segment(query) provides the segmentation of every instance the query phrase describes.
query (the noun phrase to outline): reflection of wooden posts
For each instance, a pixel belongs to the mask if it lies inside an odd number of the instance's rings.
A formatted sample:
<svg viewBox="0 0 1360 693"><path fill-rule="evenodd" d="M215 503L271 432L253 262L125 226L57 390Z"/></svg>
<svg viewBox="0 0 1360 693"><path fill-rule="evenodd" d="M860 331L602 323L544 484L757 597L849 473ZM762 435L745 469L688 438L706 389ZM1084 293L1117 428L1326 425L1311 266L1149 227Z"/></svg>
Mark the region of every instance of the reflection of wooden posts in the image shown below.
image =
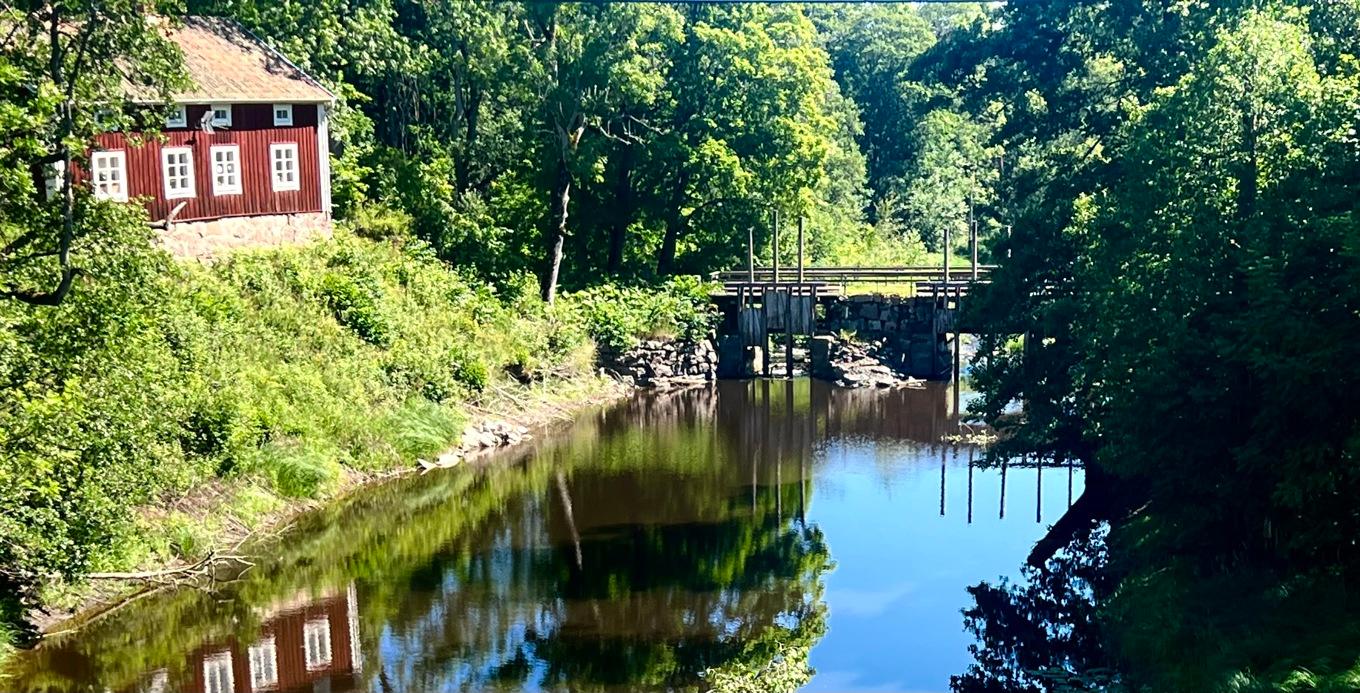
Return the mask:
<svg viewBox="0 0 1360 693"><path fill-rule="evenodd" d="M942 444L941 447L940 487L939 504L939 516L945 517L946 469L946 458L948 447Z"/></svg>
<svg viewBox="0 0 1360 693"><path fill-rule="evenodd" d="M974 470L974 450L970 445L968 455L967 502L967 524L972 524L973 520L973 496L974 482L973 478Z"/></svg>
<svg viewBox="0 0 1360 693"><path fill-rule="evenodd" d="M1042 523L1042 479L1043 457L1039 455L1036 459L1036 523Z"/></svg>
<svg viewBox="0 0 1360 693"><path fill-rule="evenodd" d="M1072 460L1068 460L1067 465L1067 506L1070 508L1073 502L1073 483L1074 469Z"/></svg>
<svg viewBox="0 0 1360 693"><path fill-rule="evenodd" d="M1001 468L1000 499L1000 504L999 519L1004 519L1005 515L1006 501L1006 488L1008 465L1008 458L1003 458Z"/></svg>

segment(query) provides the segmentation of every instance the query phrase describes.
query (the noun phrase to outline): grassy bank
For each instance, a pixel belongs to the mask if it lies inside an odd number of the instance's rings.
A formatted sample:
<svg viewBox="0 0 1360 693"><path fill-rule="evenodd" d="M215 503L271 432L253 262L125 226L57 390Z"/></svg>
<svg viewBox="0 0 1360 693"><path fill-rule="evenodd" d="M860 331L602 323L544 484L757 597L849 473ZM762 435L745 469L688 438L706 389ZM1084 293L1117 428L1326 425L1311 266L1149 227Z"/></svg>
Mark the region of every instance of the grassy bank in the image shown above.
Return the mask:
<svg viewBox="0 0 1360 693"><path fill-rule="evenodd" d="M450 448L472 417L558 402L587 402L608 385L594 374L595 340L624 344L644 334L679 334L705 328L693 286L675 285L670 291L599 289L567 296L550 308L537 299L532 281L497 289L459 274L409 239L368 240L342 230L335 239L312 247L239 254L208 267L174 262L153 248L140 223L118 223L99 248L78 290L61 307L39 308L0 302L0 587L0 621L12 636L34 606L69 607L83 590L84 575L190 560L291 511Z"/></svg>

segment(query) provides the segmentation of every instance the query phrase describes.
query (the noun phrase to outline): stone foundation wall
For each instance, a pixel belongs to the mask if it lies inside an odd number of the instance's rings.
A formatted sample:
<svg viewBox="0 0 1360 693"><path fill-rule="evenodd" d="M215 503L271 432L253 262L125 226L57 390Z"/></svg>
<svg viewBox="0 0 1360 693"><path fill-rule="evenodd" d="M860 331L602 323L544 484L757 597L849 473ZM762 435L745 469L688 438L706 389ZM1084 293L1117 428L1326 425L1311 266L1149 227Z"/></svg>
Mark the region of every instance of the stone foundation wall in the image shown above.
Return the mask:
<svg viewBox="0 0 1360 693"><path fill-rule="evenodd" d="M317 239L330 238L333 233L331 222L326 213L317 213L231 217L213 220L172 223L169 229L160 232L161 244L176 257L184 259L208 259L235 250L247 248L265 248L308 243Z"/></svg>
<svg viewBox="0 0 1360 693"><path fill-rule="evenodd" d="M936 310L933 299L875 295L859 295L840 298L827 307L825 319L819 324L819 332L824 334L853 333L856 341L873 345L879 359L894 370L912 377L935 380L949 379L952 353L940 335L949 329L950 313Z"/></svg>
<svg viewBox="0 0 1360 693"><path fill-rule="evenodd" d="M710 341L705 339L695 342L645 340L633 348L621 353L601 352L600 361L603 369L637 386L654 386L687 381L710 381L716 379L718 359L717 353Z"/></svg>

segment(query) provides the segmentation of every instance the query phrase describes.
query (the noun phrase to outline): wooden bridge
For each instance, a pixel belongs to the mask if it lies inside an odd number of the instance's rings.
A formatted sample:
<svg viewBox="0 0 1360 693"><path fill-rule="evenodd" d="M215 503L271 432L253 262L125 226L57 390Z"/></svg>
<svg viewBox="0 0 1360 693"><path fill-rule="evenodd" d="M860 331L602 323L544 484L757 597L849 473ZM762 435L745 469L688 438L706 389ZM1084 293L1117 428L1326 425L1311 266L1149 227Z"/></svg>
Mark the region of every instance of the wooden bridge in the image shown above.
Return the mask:
<svg viewBox="0 0 1360 693"><path fill-rule="evenodd" d="M948 347L952 331L953 378L958 379L961 339L957 316L969 288L988 281L994 267L979 264L976 226L969 229L970 260L965 267L951 267L952 253L944 252L940 266L864 267L806 267L805 262L805 219L797 222L797 261L793 267L780 268L779 215L773 212L769 267L757 267L754 228L748 231L747 268L713 273L712 278L719 287L711 294L715 303L724 311L726 333L732 337L720 350L720 365L728 348L740 350L742 363L757 348L765 376L770 374L771 334L784 334L786 375L793 371L795 337L816 337L819 302L830 310L834 307L857 333L861 327L870 333L897 333L885 336L897 338L904 332L931 339L927 348ZM851 306L843 305L846 297L855 302L885 300L883 295L891 296L889 306L860 306L863 319L850 317ZM929 356L931 377L940 376L938 350L934 349ZM950 248L948 229L944 233L944 248Z"/></svg>
<svg viewBox="0 0 1360 693"><path fill-rule="evenodd" d="M830 297L846 295L855 290L876 291L910 297L937 297L966 295L970 286L977 282L987 282L994 265L977 265L950 272L939 266L869 267L805 267L781 272L779 267L755 267L747 269L716 272L710 276L720 287L713 295L734 297L746 294L762 295L766 291L802 287L804 292L815 291L816 295Z"/></svg>

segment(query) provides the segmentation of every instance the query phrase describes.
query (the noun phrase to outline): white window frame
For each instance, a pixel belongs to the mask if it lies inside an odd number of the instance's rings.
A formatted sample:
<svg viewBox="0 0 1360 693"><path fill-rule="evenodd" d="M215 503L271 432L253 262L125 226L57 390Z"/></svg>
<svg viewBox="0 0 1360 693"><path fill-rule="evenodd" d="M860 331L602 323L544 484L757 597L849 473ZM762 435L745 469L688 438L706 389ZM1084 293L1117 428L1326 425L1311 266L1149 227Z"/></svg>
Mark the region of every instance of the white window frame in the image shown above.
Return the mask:
<svg viewBox="0 0 1360 693"><path fill-rule="evenodd" d="M271 185L273 191L277 192L288 191L297 191L301 189L299 151L298 143L278 143L271 144L269 162ZM282 175L285 171L279 167L280 161L291 161L292 181L284 180ZM289 156L283 159L279 156L281 152L290 152Z"/></svg>
<svg viewBox="0 0 1360 693"><path fill-rule="evenodd" d="M241 157L239 145L232 144L230 145L215 145L210 147L210 173L212 181L212 189L215 196L243 194ZM221 182L221 175L218 171L219 162L218 155L231 153L231 163L233 167L232 175L235 183L227 183Z"/></svg>
<svg viewBox="0 0 1360 693"><path fill-rule="evenodd" d="M203 662L204 689L205 693L234 693L234 674L231 655L230 651L224 651L205 658Z"/></svg>
<svg viewBox="0 0 1360 693"><path fill-rule="evenodd" d="M272 635L249 647L248 654L252 691L263 691L278 688L279 680L276 639Z"/></svg>
<svg viewBox="0 0 1360 693"><path fill-rule="evenodd" d="M211 125L215 127L231 127L233 119L233 110L231 104L215 103L217 104L210 104L209 108L212 115ZM225 112L225 116L219 117L218 113L219 109Z"/></svg>
<svg viewBox="0 0 1360 693"><path fill-rule="evenodd" d="M122 150L95 151L91 155L90 173L91 183L94 195L98 199L126 202L129 198L126 159L126 152ZM100 176L102 172L108 170L117 173L117 181L101 181ZM119 188L118 192L109 192L107 185L112 182L116 182Z"/></svg>
<svg viewBox="0 0 1360 693"><path fill-rule="evenodd" d="M292 104L273 104L272 108L273 120L274 126L293 126L294 122L294 109ZM287 112L284 116L280 117L280 112Z"/></svg>
<svg viewBox="0 0 1360 693"><path fill-rule="evenodd" d="M196 185L193 154L192 148L185 146L174 146L161 149L161 169L164 195L167 200L180 199L187 199L196 197ZM177 155L184 155L185 159L182 163L175 163L174 166L185 166L185 174L172 176L170 171L171 163L171 157ZM172 177L181 179L184 184L179 189L171 190L170 183Z"/></svg>
<svg viewBox="0 0 1360 693"><path fill-rule="evenodd" d="M303 640L304 660L307 671L317 671L329 667L333 661L333 655L330 636L330 623L328 617L323 616L306 622L303 629Z"/></svg>
<svg viewBox="0 0 1360 693"><path fill-rule="evenodd" d="M188 128L187 110L187 106L183 104L174 104L171 111L166 117L165 124L166 129L177 128Z"/></svg>

